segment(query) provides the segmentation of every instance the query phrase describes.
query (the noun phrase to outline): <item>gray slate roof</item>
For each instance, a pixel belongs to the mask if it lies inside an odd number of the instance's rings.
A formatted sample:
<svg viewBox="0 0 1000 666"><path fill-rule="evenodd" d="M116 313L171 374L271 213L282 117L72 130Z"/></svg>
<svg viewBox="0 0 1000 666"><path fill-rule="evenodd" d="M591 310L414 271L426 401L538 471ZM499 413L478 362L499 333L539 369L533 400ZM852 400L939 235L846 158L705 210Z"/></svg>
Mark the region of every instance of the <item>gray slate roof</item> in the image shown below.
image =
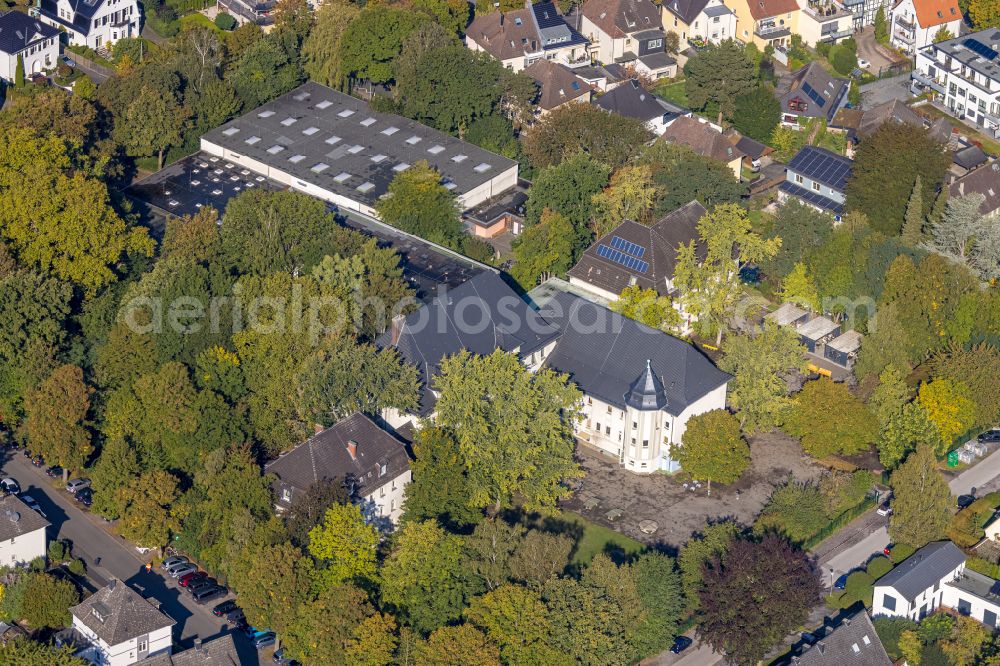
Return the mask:
<svg viewBox="0 0 1000 666"><path fill-rule="evenodd" d="M953 153L953 162L968 171L988 162L988 157L980 147L975 145L971 145Z"/></svg>
<svg viewBox="0 0 1000 666"><path fill-rule="evenodd" d="M629 319L573 294L559 291L540 310L547 320L559 326L561 333L558 343L546 362L549 367L566 374L586 393L620 409L626 409L625 397L633 384L645 371L647 360L652 372L662 384L666 400L665 411L676 416L698 399L729 381L730 375L720 370L693 346L677 338Z"/></svg>
<svg viewBox="0 0 1000 666"><path fill-rule="evenodd" d="M893 588L907 600L911 602L922 592L931 587L960 565L966 560L965 554L950 541L941 541L931 543L923 547L876 582L876 587L888 586Z"/></svg>
<svg viewBox="0 0 1000 666"><path fill-rule="evenodd" d="M38 513L32 510L22 501L14 495L9 495L0 500L0 541L6 541L47 527L51 524Z"/></svg>
<svg viewBox="0 0 1000 666"><path fill-rule="evenodd" d="M287 488L292 491L292 501L317 481L352 478L359 494L365 494L397 477L409 468L409 455L403 443L377 425L364 414L356 412L301 443L265 466L265 471L279 478L274 484L277 490ZM356 446L355 454L352 458L348 445L352 441ZM276 492L279 504L290 505L281 499L281 492ZM386 472L380 475L381 465L386 465Z"/></svg>
<svg viewBox="0 0 1000 666"><path fill-rule="evenodd" d="M826 118L828 122L832 120L837 112L846 102L849 85L848 79L833 77L818 62L811 62L792 74L790 90L779 98L782 113L795 114L806 117ZM806 111L794 110L789 105L793 99L806 105ZM755 3L750 3L753 12Z"/></svg>
<svg viewBox="0 0 1000 666"><path fill-rule="evenodd" d="M10 11L0 17L0 51L13 55L40 41L58 36L60 32L56 28L30 17L26 14L18 11Z"/></svg>
<svg viewBox="0 0 1000 666"><path fill-rule="evenodd" d="M72 614L109 645L116 645L163 628L173 626L176 622L122 581L112 579L106 586L90 596L78 605L69 609Z"/></svg>
<svg viewBox="0 0 1000 666"><path fill-rule="evenodd" d="M980 213L984 215L990 214L1000 208L1000 162L996 162L974 170L955 180L949 187L949 196L953 198L965 196L978 193L984 196L984 200L979 209Z"/></svg>
<svg viewBox="0 0 1000 666"><path fill-rule="evenodd" d="M376 342L381 347L395 347L406 361L416 366L422 381L419 415L426 416L432 413L436 399L430 389L433 377L438 374L442 360L463 350L479 355L487 355L498 349L510 352L517 350L523 356L539 350L558 335L558 329L547 322L522 299L494 271L484 271L456 288L436 297L432 302L407 315L400 328L392 325Z"/></svg>
<svg viewBox="0 0 1000 666"><path fill-rule="evenodd" d="M653 288L661 295L667 295L666 281L673 278L678 247L691 241L698 241L697 224L707 210L697 201L692 201L669 214L654 224L648 226L627 219L605 236L599 239L586 251L579 262L567 272L572 277L614 294L619 294L634 281L643 289ZM602 245L610 247L615 236L646 249L642 259L648 264L647 270L642 272L601 256L599 249ZM704 256L705 247L700 243L697 249L700 256Z"/></svg>
<svg viewBox="0 0 1000 666"><path fill-rule="evenodd" d="M668 0L662 4L666 9L683 21L685 23L690 25L705 8L709 0Z"/></svg>
<svg viewBox="0 0 1000 666"><path fill-rule="evenodd" d="M215 639L205 642L200 645L172 654L164 652L155 655L143 661L143 666L239 666L243 663L238 654L231 634L225 634Z"/></svg>
<svg viewBox="0 0 1000 666"><path fill-rule="evenodd" d="M610 112L627 117L641 120L646 122L666 116L680 116L688 113L687 109L673 105L645 90L636 80L632 79L621 84L593 101L596 106Z"/></svg>
<svg viewBox="0 0 1000 666"><path fill-rule="evenodd" d="M836 626L827 629L818 642L810 647L797 657L793 657L793 663L799 666L890 666L892 662L878 636L866 611L862 610L850 617L846 617Z"/></svg>

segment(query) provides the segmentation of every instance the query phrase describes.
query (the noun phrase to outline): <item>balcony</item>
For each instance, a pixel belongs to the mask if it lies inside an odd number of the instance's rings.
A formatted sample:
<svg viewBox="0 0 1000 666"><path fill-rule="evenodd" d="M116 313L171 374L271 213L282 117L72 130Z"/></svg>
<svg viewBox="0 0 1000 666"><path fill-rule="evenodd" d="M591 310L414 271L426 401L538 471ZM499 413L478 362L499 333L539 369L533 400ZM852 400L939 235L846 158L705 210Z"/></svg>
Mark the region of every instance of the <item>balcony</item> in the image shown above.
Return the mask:
<svg viewBox="0 0 1000 666"><path fill-rule="evenodd" d="M915 39L915 33L897 29L893 34L894 38L895 38L907 44L913 44Z"/></svg>
<svg viewBox="0 0 1000 666"><path fill-rule="evenodd" d="M773 40L791 36L790 29L784 26L772 25L759 25L754 29L754 34L759 37L766 40Z"/></svg>
<svg viewBox="0 0 1000 666"><path fill-rule="evenodd" d="M916 69L911 72L911 78L923 86L928 87L943 95L946 93L945 84L943 80L934 79Z"/></svg>
<svg viewBox="0 0 1000 666"><path fill-rule="evenodd" d="M894 25L908 31L913 32L916 27L915 23L907 21L901 17L897 16L895 20Z"/></svg>
<svg viewBox="0 0 1000 666"><path fill-rule="evenodd" d="M825 42L834 42L838 40L848 38L854 34L853 28L849 28L836 31L820 34L820 41Z"/></svg>
<svg viewBox="0 0 1000 666"><path fill-rule="evenodd" d="M802 10L819 22L824 22L841 18L847 18L852 14L842 5L838 2L829 2L825 3L811 3Z"/></svg>
<svg viewBox="0 0 1000 666"><path fill-rule="evenodd" d="M573 57L571 54L564 54L560 56L558 60L564 65L572 69L591 65L591 58L589 54L584 52Z"/></svg>

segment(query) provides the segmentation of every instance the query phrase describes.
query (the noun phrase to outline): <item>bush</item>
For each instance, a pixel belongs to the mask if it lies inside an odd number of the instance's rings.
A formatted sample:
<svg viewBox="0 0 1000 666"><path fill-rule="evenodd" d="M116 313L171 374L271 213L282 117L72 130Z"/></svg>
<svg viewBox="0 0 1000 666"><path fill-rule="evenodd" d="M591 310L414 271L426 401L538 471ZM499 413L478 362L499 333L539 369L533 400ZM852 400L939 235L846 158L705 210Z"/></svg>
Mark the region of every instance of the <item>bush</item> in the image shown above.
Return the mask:
<svg viewBox="0 0 1000 666"><path fill-rule="evenodd" d="M900 657L899 644L899 637L905 631L912 631L918 628L917 622L904 618L877 617L873 619L873 624L877 634L889 656L895 660Z"/></svg>
<svg viewBox="0 0 1000 666"><path fill-rule="evenodd" d="M61 562L65 560L67 553L67 549L65 543L58 540L56 540L49 543L48 550L48 557L51 562Z"/></svg>
<svg viewBox="0 0 1000 666"><path fill-rule="evenodd" d="M819 42L816 46L816 50L820 55L824 57L828 57L830 53L832 46L829 42Z"/></svg>
<svg viewBox="0 0 1000 666"><path fill-rule="evenodd" d="M70 572L71 573L77 576L84 576L86 572L86 565L82 559L77 558L71 561L67 567Z"/></svg>
<svg viewBox="0 0 1000 666"><path fill-rule="evenodd" d="M846 42L836 46L831 49L830 60L835 70L842 75L849 75L853 70L857 68L857 59L856 52L848 48L847 49Z"/></svg>
<svg viewBox="0 0 1000 666"><path fill-rule="evenodd" d="M855 571L848 576L842 600L841 608L847 608L858 602L862 603L866 606L871 606L873 599L873 579L867 572Z"/></svg>
<svg viewBox="0 0 1000 666"><path fill-rule="evenodd" d="M875 581L889 572L893 567L892 563L889 558L883 556L879 556L874 558L868 563L867 572Z"/></svg>
<svg viewBox="0 0 1000 666"><path fill-rule="evenodd" d="M61 78L65 78L69 76L73 73L73 69L68 65L64 62L60 62L57 67L57 76Z"/></svg>
<svg viewBox="0 0 1000 666"><path fill-rule="evenodd" d="M494 249L490 244L483 240L474 236L466 235L461 242L461 252L470 258L484 263L488 263L492 261L494 257Z"/></svg>
<svg viewBox="0 0 1000 666"><path fill-rule="evenodd" d="M906 544L894 544L890 551L890 560L895 565L903 561L912 555L916 551L913 547Z"/></svg>
<svg viewBox="0 0 1000 666"><path fill-rule="evenodd" d="M1000 492L989 494L977 500L954 516L947 530L947 536L960 547L971 547L980 541L984 535L984 528L995 513L1000 503Z"/></svg>
<svg viewBox="0 0 1000 666"><path fill-rule="evenodd" d="M31 570L37 572L41 572L45 570L47 565L45 557L41 556L34 559L30 562L29 566Z"/></svg>
<svg viewBox="0 0 1000 666"><path fill-rule="evenodd" d="M979 557L969 557L966 562L966 567L971 570L989 577L996 579L1000 579L1000 563L995 563Z"/></svg>
<svg viewBox="0 0 1000 666"><path fill-rule="evenodd" d="M922 642L926 644L938 642L950 636L954 625L954 619L950 616L944 613L936 613L927 617L921 622L918 630L918 634Z"/></svg>
<svg viewBox="0 0 1000 666"><path fill-rule="evenodd" d="M235 29L237 22L233 16L224 12L219 12L216 16L214 20L216 27L221 30L228 31Z"/></svg>

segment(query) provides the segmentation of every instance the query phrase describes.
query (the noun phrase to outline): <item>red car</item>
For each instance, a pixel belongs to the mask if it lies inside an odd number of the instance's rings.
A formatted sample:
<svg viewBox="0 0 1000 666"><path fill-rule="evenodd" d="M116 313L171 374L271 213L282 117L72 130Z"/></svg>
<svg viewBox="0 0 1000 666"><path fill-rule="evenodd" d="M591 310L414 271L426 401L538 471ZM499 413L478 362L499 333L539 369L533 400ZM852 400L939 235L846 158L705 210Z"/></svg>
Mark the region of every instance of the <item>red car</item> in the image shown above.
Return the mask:
<svg viewBox="0 0 1000 666"><path fill-rule="evenodd" d="M198 571L186 574L179 579L179 585L183 587L188 587L196 581L207 577L207 573L203 571Z"/></svg>

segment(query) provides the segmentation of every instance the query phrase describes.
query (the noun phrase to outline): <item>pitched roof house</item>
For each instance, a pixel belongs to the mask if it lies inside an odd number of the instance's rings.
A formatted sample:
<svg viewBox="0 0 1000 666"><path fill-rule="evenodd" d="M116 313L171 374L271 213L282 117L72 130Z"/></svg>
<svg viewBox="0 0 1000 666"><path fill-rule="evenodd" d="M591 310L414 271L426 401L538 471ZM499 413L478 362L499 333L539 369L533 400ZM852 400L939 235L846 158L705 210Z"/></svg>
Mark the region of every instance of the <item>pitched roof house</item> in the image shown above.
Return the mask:
<svg viewBox="0 0 1000 666"><path fill-rule="evenodd" d="M690 114L690 111L672 104L647 91L636 79L631 79L594 100L593 104L609 112L643 121L649 130L658 135L662 135L666 128L678 118Z"/></svg>
<svg viewBox="0 0 1000 666"><path fill-rule="evenodd" d="M736 37L736 14L720 0L667 0L662 3L662 21L665 29L675 32L681 40L681 50L685 50L685 44L689 42L716 43Z"/></svg>
<svg viewBox="0 0 1000 666"><path fill-rule="evenodd" d="M321 481L340 480L346 483L360 503L367 518L373 522L389 520L394 524L401 516L405 488L411 478L409 454L405 444L361 413L356 413L317 433L265 465L265 472L277 476L272 485L276 499L276 508L280 513L286 510L314 484Z"/></svg>
<svg viewBox="0 0 1000 666"><path fill-rule="evenodd" d="M741 179L741 169L744 153L724 135L705 120L688 116L678 118L668 126L663 134L663 140L672 143L689 147L697 154L724 163L730 168L737 179Z"/></svg>
<svg viewBox="0 0 1000 666"><path fill-rule="evenodd" d="M58 29L65 30L70 44L87 46L94 49L101 49L123 38L138 37L140 26L140 13L137 0L39 0L38 10L40 19Z"/></svg>
<svg viewBox="0 0 1000 666"><path fill-rule="evenodd" d="M626 287L636 285L643 289L654 289L661 295L668 295L673 290L672 283L678 247L691 241L698 241L697 222L706 214L706 210L698 201L691 201L650 226L626 219L615 229L599 239L585 251L578 263L567 272L571 283L610 301L615 301ZM703 253L704 247L698 246Z"/></svg>
<svg viewBox="0 0 1000 666"><path fill-rule="evenodd" d="M48 520L38 513L30 509L21 499L14 495L8 495L0 499L0 566L11 566L28 563L35 559L47 555L47 546L46 529L50 524Z"/></svg>
<svg viewBox="0 0 1000 666"><path fill-rule="evenodd" d="M876 632L870 618L865 609L845 618L835 625L813 633L819 640L800 654L792 657L792 663L796 666L891 666L892 662Z"/></svg>
<svg viewBox="0 0 1000 666"><path fill-rule="evenodd" d="M162 652L144 661L142 666L241 666L242 662L236 649L232 634L225 634L212 640L203 642L199 639L195 639L194 644L191 648L175 653Z"/></svg>
<svg viewBox="0 0 1000 666"><path fill-rule="evenodd" d="M845 188L853 167L853 161L823 148L812 146L804 146L788 164L786 170L786 179L779 186L779 198L783 201L790 197L798 199L803 203L816 209L838 215L842 214L845 201Z"/></svg>
<svg viewBox="0 0 1000 666"><path fill-rule="evenodd" d="M890 44L911 56L918 50L934 42L934 38L941 29L947 30L954 38L960 35L963 18L957 0L900 0L893 5L889 13Z"/></svg>
<svg viewBox="0 0 1000 666"><path fill-rule="evenodd" d="M561 64L588 64L586 39L567 24L552 1L547 0L534 4L527 2L524 8L506 12L479 13L465 30L465 43L469 49L488 53L514 71L520 71L540 60L553 60Z"/></svg>
<svg viewBox="0 0 1000 666"><path fill-rule="evenodd" d="M574 74L572 70L565 66L549 60L538 60L523 71L539 85L540 92L537 104L542 115L571 102L585 103L591 100L592 89L588 83Z"/></svg>
<svg viewBox="0 0 1000 666"><path fill-rule="evenodd" d="M791 35L797 31L800 9L796 0L734 0L732 7L737 17L737 38L746 43L752 43L762 49L768 45L777 46L789 45Z"/></svg>
<svg viewBox="0 0 1000 666"><path fill-rule="evenodd" d="M814 61L801 68L793 74L789 89L779 96L783 124L797 125L800 118L824 118L827 122L831 122L839 110L847 103L850 84L848 80L831 76L821 65Z"/></svg>
<svg viewBox="0 0 1000 666"><path fill-rule="evenodd" d="M471 280L414 313L377 342L384 347L395 346L405 360L421 368L425 384L421 415L433 418L433 396L426 386L437 372L443 358L465 348L476 355L487 355L498 349L517 354L529 370L536 371L544 365L569 374L584 393L583 411L595 416L574 425L578 436L616 459L628 470L640 473L677 468L672 446L679 443L689 416L724 406L728 377L691 346L658 330L651 329L564 291L544 300L532 295L537 311L490 271ZM412 416L387 410L383 416L397 428L412 420ZM650 391L654 394L648 401L644 396Z"/></svg>
<svg viewBox="0 0 1000 666"><path fill-rule="evenodd" d="M966 555L950 541L937 541L923 547L875 582L872 614L905 617L916 620L923 617L941 605L942 599L941 583L955 579L964 570Z"/></svg>
<svg viewBox="0 0 1000 666"><path fill-rule="evenodd" d="M967 196L973 194L980 194L984 196L984 200L979 209L980 214L993 218L1000 214L1000 163L995 162L973 170L949 184L949 196L953 198Z"/></svg>
<svg viewBox="0 0 1000 666"><path fill-rule="evenodd" d="M18 57L22 60L25 75L30 76L56 67L59 53L59 30L20 11L8 11L0 17L0 78L12 83L15 79Z"/></svg>
<svg viewBox="0 0 1000 666"><path fill-rule="evenodd" d="M145 599L123 581L112 579L109 583L76 606L70 608L73 629L91 644L91 650L97 654L100 663L123 665L135 663L157 653L171 650L172 642L171 631L175 621L159 610L158 606Z"/></svg>
<svg viewBox="0 0 1000 666"><path fill-rule="evenodd" d="M614 63L633 68L639 73L654 78L670 77L676 75L676 61L665 52L665 37L659 7L650 0L587 0L582 7L581 30L589 41L591 56L604 65Z"/></svg>

